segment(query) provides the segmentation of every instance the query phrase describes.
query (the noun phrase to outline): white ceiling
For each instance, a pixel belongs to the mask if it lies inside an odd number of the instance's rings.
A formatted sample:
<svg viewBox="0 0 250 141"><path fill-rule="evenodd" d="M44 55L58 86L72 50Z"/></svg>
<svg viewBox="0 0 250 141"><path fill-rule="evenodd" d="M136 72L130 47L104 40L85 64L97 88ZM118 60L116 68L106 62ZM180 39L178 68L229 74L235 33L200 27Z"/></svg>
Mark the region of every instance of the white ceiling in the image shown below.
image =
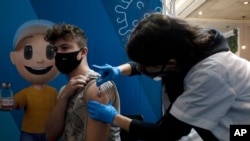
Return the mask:
<svg viewBox="0 0 250 141"><path fill-rule="evenodd" d="M222 32L225 32L231 29L237 28L242 25L243 21L242 15L243 16L245 16L244 20L245 26L246 26L250 27L250 0L175 0L176 1L175 6L175 15L181 17L200 22L202 24L216 28ZM244 1L248 1L249 2L248 6L243 4ZM200 11L204 12L201 16L197 13ZM172 0L166 0L165 4L166 3L168 3ZM182 7L179 3L183 3Z"/></svg>
<svg viewBox="0 0 250 141"><path fill-rule="evenodd" d="M202 25L206 27L211 27L216 29L224 33L229 33L234 29L239 29L238 51L237 54L242 57L250 61L250 4L250 0L163 0L163 5L166 5L166 7L163 7L169 11L164 13L169 14L174 11L174 15L178 17L187 18L185 19L193 21L196 23ZM245 49L240 48L243 44L247 45ZM248 1L248 5L243 4L244 1ZM201 15L197 14L201 11L204 13ZM175 2L174 6L170 2ZM244 21L242 16L245 16Z"/></svg>

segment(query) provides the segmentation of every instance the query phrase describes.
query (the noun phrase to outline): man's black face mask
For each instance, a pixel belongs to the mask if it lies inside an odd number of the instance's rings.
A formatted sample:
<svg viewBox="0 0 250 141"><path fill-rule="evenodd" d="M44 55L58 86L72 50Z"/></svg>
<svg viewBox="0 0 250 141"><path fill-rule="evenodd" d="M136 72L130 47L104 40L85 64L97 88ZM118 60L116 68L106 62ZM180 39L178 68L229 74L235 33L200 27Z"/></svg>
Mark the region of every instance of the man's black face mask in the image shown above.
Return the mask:
<svg viewBox="0 0 250 141"><path fill-rule="evenodd" d="M83 49L81 49L78 51L67 53L56 53L55 60L55 64L57 68L60 72L64 74L68 74L72 72L81 62L82 59L78 60L77 61L77 57L78 53Z"/></svg>

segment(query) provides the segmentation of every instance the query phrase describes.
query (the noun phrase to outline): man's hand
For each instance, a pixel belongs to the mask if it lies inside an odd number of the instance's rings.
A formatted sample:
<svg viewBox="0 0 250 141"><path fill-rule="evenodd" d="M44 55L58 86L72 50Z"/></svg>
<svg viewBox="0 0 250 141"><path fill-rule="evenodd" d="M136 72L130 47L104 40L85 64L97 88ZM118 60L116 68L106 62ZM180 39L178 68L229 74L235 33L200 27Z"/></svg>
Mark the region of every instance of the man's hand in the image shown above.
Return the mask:
<svg viewBox="0 0 250 141"><path fill-rule="evenodd" d="M83 75L77 75L79 76L72 77L69 81L68 83L64 88L61 94L63 94L63 96L67 98L67 99L71 97L76 91L77 90L85 87L89 80L89 78Z"/></svg>

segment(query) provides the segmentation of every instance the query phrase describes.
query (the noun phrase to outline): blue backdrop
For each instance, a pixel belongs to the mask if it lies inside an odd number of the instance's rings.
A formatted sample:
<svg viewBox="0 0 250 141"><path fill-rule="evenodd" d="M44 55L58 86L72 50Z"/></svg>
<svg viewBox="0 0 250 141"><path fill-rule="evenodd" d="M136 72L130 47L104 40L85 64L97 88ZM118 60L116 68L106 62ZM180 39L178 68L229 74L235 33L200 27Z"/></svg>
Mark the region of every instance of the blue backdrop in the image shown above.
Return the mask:
<svg viewBox="0 0 250 141"><path fill-rule="evenodd" d="M125 50L127 38L135 24L149 13L153 11L161 12L162 4L160 0L70 0L2 0L0 7L1 10L0 15L1 22L0 23L0 50L0 83L5 82L11 82L14 93L30 85L30 84L21 77L12 63L11 63L9 55L12 50L12 42L14 34L17 28L24 22L31 19L46 19L58 23L64 22L76 25L82 28L88 37L88 42L89 52L88 59L90 66L93 64L102 65L106 63L113 65L118 65L128 61ZM143 76L128 77L122 76L115 79L120 94L121 102L121 114L142 114L145 121L154 122L161 116L161 83L154 81ZM18 141L23 112L22 110L15 110L10 112L6 112L0 111L0 141ZM50 82L50 84L58 89L67 81L63 75L59 75L57 78Z"/></svg>

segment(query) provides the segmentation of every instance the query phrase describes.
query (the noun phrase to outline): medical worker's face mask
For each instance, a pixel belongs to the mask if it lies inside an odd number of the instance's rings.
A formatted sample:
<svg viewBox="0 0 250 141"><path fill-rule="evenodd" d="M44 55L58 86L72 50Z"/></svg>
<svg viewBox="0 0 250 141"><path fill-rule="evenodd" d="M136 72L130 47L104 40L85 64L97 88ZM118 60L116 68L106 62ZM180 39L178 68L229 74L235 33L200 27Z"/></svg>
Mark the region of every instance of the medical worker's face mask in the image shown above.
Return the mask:
<svg viewBox="0 0 250 141"><path fill-rule="evenodd" d="M64 74L68 74L72 72L81 62L82 58L79 60L78 61L77 57L79 53L82 49L81 49L78 51L67 53L56 53L55 60L55 64L57 68L60 72Z"/></svg>
<svg viewBox="0 0 250 141"><path fill-rule="evenodd" d="M137 66L138 71L139 71L146 76L156 81L159 81L163 79L161 78L165 75L168 75L165 72L165 67L166 65L149 66L146 66L139 64Z"/></svg>

